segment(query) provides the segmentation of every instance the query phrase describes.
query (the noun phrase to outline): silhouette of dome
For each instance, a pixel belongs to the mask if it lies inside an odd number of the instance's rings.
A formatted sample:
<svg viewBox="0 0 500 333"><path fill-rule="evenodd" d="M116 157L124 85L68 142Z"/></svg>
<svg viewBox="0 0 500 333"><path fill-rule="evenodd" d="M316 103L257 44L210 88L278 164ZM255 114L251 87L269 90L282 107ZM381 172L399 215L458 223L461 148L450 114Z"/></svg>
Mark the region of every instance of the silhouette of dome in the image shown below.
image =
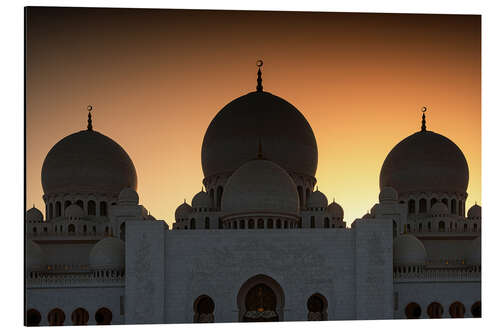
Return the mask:
<svg viewBox="0 0 500 333"><path fill-rule="evenodd" d="M401 265L405 266L416 265L425 265L427 256L426 250L422 242L412 235L407 234L401 235L396 238L393 245L394 265L397 266Z"/></svg>
<svg viewBox="0 0 500 333"><path fill-rule="evenodd" d="M201 191L200 191L193 197L192 202L192 207L196 209L205 208L211 208L211 206L212 206L210 197L207 192Z"/></svg>
<svg viewBox="0 0 500 333"><path fill-rule="evenodd" d="M299 214L299 198L296 186L292 179L284 169L275 163L268 160L260 159L256 159L246 163L236 170L228 180L222 198L222 211L229 213L272 213Z"/></svg>
<svg viewBox="0 0 500 333"><path fill-rule="evenodd" d="M478 218L480 219L482 214L481 210L481 206L480 206L476 204L472 206L471 206L468 211L467 216L469 218L478 219Z"/></svg>
<svg viewBox="0 0 500 333"><path fill-rule="evenodd" d="M66 208L64 214L66 218L76 219L81 218L84 216L84 212L82 208L76 204L72 204Z"/></svg>
<svg viewBox="0 0 500 333"><path fill-rule="evenodd" d="M318 190L314 191L310 195L307 205L308 208L321 208L326 209L328 205L328 201L326 196L321 192Z"/></svg>
<svg viewBox="0 0 500 333"><path fill-rule="evenodd" d="M469 176L468 166L464 155L458 146L446 137L431 131L420 131L404 139L393 148L384 161L380 175L380 189L388 186L393 187L400 196L404 193L416 191L423 192L451 192L466 193Z"/></svg>
<svg viewBox="0 0 500 333"><path fill-rule="evenodd" d="M466 263L472 265L481 265L481 238L480 236L476 238L470 243L466 253Z"/></svg>
<svg viewBox="0 0 500 333"><path fill-rule="evenodd" d="M336 218L342 220L343 220L344 214L343 208L337 203L336 202L332 202L327 208L327 212L334 218Z"/></svg>
<svg viewBox="0 0 500 333"><path fill-rule="evenodd" d="M185 202L178 206L175 212L175 220L178 221L188 218L190 214L191 214L193 210L191 206L184 201Z"/></svg>
<svg viewBox="0 0 500 333"><path fill-rule="evenodd" d="M255 157L259 140L261 140L264 150L264 157L273 161L287 171L314 177L317 168L318 154L315 136L309 124L303 115L292 105L283 99L267 92L252 92L234 100L228 104L214 117L205 134L202 147L202 166L205 177L226 173L232 173L243 164Z"/></svg>
<svg viewBox="0 0 500 333"><path fill-rule="evenodd" d="M133 163L123 148L110 138L98 132L91 130L84 130L67 136L54 145L45 158L42 168L42 184L45 194L84 192L97 192L117 195L123 188L130 187L135 190L137 186L137 175Z"/></svg>
<svg viewBox="0 0 500 333"><path fill-rule="evenodd" d="M31 222L42 222L43 220L43 215L41 211L34 207L33 207L26 211L26 221Z"/></svg>
<svg viewBox="0 0 500 333"><path fill-rule="evenodd" d="M101 240L95 244L91 250L89 257L89 266L93 269L124 269L125 265L125 247L124 242L117 238L113 237L108 237Z"/></svg>
<svg viewBox="0 0 500 333"><path fill-rule="evenodd" d="M26 260L27 268L31 271L38 271L46 269L46 264L45 255L43 251L39 245L30 240L26 240Z"/></svg>
<svg viewBox="0 0 500 333"><path fill-rule="evenodd" d="M448 214L448 208L444 203L440 202L437 202L432 206L430 211L431 215L444 215Z"/></svg>
<svg viewBox="0 0 500 333"><path fill-rule="evenodd" d="M379 194L379 202L382 203L396 203L398 199L398 194L396 190L394 188L390 187L383 187Z"/></svg>
<svg viewBox="0 0 500 333"><path fill-rule="evenodd" d="M118 200L119 204L124 205L137 205L139 202L139 197L137 192L133 189L129 187L127 187L122 190L119 194Z"/></svg>

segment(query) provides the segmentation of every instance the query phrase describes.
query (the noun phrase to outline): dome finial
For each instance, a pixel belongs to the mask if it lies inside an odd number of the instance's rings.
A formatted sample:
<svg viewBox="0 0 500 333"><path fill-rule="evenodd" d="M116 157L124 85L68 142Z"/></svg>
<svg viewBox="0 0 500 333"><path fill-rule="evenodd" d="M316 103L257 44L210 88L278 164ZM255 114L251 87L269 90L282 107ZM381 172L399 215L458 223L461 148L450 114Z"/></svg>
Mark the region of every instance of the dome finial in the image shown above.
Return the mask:
<svg viewBox="0 0 500 333"><path fill-rule="evenodd" d="M422 120L421 131L426 131L426 121L425 112L427 111L427 107L423 106L421 110L422 112Z"/></svg>
<svg viewBox="0 0 500 333"><path fill-rule="evenodd" d="M92 105L88 105L87 107L88 113L88 124L87 128L90 132L91 131L93 130L92 123L92 119L91 112L93 109Z"/></svg>
<svg viewBox="0 0 500 333"><path fill-rule="evenodd" d="M257 92L261 92L263 91L262 80L262 75L261 68L263 65L263 61L261 60L257 60L256 64L258 68L257 79L257 88L256 86Z"/></svg>

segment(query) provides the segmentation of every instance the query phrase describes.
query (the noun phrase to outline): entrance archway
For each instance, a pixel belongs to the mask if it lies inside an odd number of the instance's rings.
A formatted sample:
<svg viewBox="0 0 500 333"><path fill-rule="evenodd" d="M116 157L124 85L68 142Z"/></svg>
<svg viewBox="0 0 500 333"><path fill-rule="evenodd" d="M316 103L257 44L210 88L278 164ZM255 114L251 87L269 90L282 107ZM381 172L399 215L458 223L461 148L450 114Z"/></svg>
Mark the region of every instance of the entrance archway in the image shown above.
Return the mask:
<svg viewBox="0 0 500 333"><path fill-rule="evenodd" d="M237 298L237 302L239 310L239 322L260 322L283 321L284 295L282 288L275 280L268 276L264 275L256 275L245 282L240 289Z"/></svg>

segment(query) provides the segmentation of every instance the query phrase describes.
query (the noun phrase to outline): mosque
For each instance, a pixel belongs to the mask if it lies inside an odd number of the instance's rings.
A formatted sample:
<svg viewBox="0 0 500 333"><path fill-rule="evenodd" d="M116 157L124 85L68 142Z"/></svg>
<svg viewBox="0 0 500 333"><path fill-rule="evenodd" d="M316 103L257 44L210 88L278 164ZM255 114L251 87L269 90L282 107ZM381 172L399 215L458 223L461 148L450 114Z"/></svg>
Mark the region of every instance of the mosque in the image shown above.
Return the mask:
<svg viewBox="0 0 500 333"><path fill-rule="evenodd" d="M379 199L368 213L346 227L342 205L329 199L315 187L318 152L315 136L306 118L286 100L263 90L261 65L258 61L257 90L231 101L214 117L205 134L201 151L204 189L176 209L172 229L165 221L155 219L139 201L136 168L126 152L117 142L93 129L90 106L87 129L68 135L55 144L45 157L41 172L45 214L33 206L25 214L25 324L29 326L164 323L200 323L419 318L448 318L481 317L481 206L475 205L465 212L469 174L467 161L459 147L443 135L427 130L424 112L420 130L403 139L388 154L381 168Z"/></svg>

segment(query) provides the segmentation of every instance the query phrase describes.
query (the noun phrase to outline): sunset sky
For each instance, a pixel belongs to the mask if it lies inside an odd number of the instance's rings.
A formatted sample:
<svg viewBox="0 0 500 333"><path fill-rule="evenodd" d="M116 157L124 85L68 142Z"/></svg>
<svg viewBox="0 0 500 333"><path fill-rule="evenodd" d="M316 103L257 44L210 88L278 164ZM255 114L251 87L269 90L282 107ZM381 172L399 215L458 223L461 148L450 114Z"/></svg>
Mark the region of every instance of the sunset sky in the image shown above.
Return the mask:
<svg viewBox="0 0 500 333"><path fill-rule="evenodd" d="M481 17L469 15L428 15L208 11L31 8L27 18L26 137L26 202L29 207L34 205L44 212L40 174L44 158L52 146L65 136L87 127L87 105L94 105L93 123L94 129L112 138L128 152L137 169L139 201L157 218L172 224L176 207L185 199L189 201L202 188L201 147L204 134L212 118L231 100L256 89L256 59L263 59L263 89L284 98L304 114L315 134L319 153L317 178L320 191L343 206L347 223L365 214L378 200L380 168L387 154L401 140L420 129L421 107L427 106L427 129L444 135L456 143L466 156L470 173L467 209L476 202L481 205Z"/></svg>

